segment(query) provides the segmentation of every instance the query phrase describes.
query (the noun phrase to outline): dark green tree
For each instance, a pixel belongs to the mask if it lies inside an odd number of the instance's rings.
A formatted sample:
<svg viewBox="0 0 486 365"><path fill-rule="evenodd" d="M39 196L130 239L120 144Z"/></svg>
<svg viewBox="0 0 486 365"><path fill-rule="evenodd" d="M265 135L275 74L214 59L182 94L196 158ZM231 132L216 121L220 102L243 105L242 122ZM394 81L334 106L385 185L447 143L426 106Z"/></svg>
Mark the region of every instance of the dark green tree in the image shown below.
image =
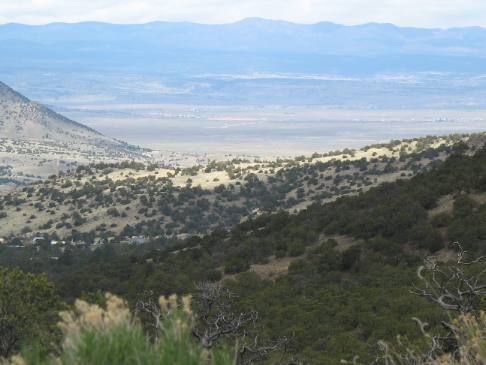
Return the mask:
<svg viewBox="0 0 486 365"><path fill-rule="evenodd" d="M20 350L20 348L28 343L38 343L45 346L49 345L56 339L56 317L63 304L57 294L53 284L48 281L47 276L28 274L18 269L12 270L0 268L0 357L6 357Z"/></svg>

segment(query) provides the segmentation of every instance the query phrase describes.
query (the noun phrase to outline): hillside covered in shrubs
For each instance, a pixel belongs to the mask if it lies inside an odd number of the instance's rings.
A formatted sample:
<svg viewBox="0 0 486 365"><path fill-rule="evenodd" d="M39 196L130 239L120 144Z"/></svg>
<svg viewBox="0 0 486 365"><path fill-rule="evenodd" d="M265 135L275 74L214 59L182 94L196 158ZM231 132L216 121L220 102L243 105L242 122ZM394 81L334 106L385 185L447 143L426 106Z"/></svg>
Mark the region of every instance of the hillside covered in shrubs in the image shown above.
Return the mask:
<svg viewBox="0 0 486 365"><path fill-rule="evenodd" d="M383 184L353 196L343 197L326 204L316 203L295 214L284 211L259 216L228 228L213 229L210 234L183 239L171 238L163 245L151 244L135 247L108 244L94 251L71 248L60 253L49 247L17 250L6 247L0 248L0 266L17 267L35 274L47 273L61 305L71 305L78 297L94 302L103 300L101 293L110 292L125 299L133 311L148 292L159 296L197 294L200 282L221 286L231 292L231 313L246 313L253 326L243 332L243 337L260 338L266 343L257 347L275 349L256 361L267 363L338 364L342 359L351 362L358 356L361 363L369 364L376 360L382 339L391 342L398 334L408 339L407 346L426 352L430 346L423 330L413 318L428 321L427 332L452 339L455 349L468 349L467 356L471 364L480 364L481 352L470 340L476 337L443 326L458 317L459 324L481 331L484 326L480 312L484 305L481 292L462 296L473 299L467 313L441 307L435 298L420 291L424 284L417 272L425 257L434 256L445 272L454 264L457 251L464 250L473 261L486 253L486 149L481 149L472 154L464 145L457 145L444 163L411 178ZM241 334L233 338L224 338L221 346L234 346ZM453 356L444 363L455 364L458 358ZM403 360L387 364L409 364ZM432 357L422 364L434 364ZM34 332L29 338L39 338Z"/></svg>

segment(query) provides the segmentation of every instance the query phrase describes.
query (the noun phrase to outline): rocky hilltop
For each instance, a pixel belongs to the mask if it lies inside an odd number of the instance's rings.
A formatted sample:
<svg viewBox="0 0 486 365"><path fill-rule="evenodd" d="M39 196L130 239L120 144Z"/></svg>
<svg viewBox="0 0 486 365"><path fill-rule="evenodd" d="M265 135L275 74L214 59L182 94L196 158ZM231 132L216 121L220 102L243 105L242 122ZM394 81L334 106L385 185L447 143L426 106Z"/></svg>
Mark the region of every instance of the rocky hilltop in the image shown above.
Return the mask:
<svg viewBox="0 0 486 365"><path fill-rule="evenodd" d="M0 185L21 183L30 180L36 179L71 168L78 165L93 162L131 160L147 160L147 151L110 138L86 126L71 120L57 113L42 105L32 101L0 82Z"/></svg>
<svg viewBox="0 0 486 365"><path fill-rule="evenodd" d="M64 142L75 139L79 142L79 137L82 140L95 141L101 139L106 140L106 138L99 133L85 126L54 112L40 104L31 101L0 81L0 132L2 137L16 139L56 140L60 140Z"/></svg>

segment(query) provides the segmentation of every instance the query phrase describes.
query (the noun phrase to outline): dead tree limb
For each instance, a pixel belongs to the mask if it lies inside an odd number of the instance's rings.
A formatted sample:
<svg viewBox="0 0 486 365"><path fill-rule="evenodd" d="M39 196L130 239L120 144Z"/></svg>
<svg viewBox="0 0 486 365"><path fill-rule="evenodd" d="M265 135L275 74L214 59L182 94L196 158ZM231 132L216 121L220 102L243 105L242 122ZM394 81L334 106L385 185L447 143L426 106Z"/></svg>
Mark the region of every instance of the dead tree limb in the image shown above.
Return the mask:
<svg viewBox="0 0 486 365"><path fill-rule="evenodd" d="M163 313L161 309L157 300L156 300L152 291L147 291L142 294L141 298L137 302L135 308L135 314L139 317L144 316L148 316L148 320L143 323L150 328L153 335L154 341L158 341L160 337L163 317Z"/></svg>
<svg viewBox="0 0 486 365"><path fill-rule="evenodd" d="M275 341L262 341L258 334L257 326L259 319L259 313L255 311L245 312L235 312L233 308L234 301L237 297L235 293L219 284L204 282L196 285L196 292L194 296L196 319L196 324L193 330L194 336L200 340L202 345L207 348L211 348L219 341L224 339L232 341L236 344L235 357L237 365L252 365L266 360L271 354L284 348L290 341L286 338L282 338Z"/></svg>
<svg viewBox="0 0 486 365"><path fill-rule="evenodd" d="M455 243L458 248L457 259L452 263L441 263L434 257L430 257L425 260L424 265L420 266L417 271L418 277L423 284L420 288L415 286L412 293L422 297L448 311L456 312L460 314L467 314L477 312L482 298L486 295L486 256L481 256L471 261L466 260L467 253L459 243Z"/></svg>

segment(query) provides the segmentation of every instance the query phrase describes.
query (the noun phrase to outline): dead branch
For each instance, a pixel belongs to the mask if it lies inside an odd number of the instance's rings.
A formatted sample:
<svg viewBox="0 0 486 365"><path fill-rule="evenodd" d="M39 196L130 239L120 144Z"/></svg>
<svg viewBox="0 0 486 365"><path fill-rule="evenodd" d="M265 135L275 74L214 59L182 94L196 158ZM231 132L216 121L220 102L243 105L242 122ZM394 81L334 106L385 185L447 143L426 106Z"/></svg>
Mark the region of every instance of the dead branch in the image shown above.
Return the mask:
<svg viewBox="0 0 486 365"><path fill-rule="evenodd" d="M142 314L148 315L150 319L146 324L152 329L153 337L155 341L159 340L161 332L163 315L162 311L157 300L156 300L152 291L147 291L142 294L141 298L137 302L135 308L135 312L136 316L140 316Z"/></svg>
<svg viewBox="0 0 486 365"><path fill-rule="evenodd" d="M235 360L238 365L250 365L261 362L267 359L270 354L280 350L286 346L289 341L286 337L273 342L267 341L262 341L258 335L256 330L259 319L259 313L255 311L245 312L235 312L233 309L233 304L236 297L235 293L219 284L204 282L196 285L196 292L194 299L196 306L195 310L196 314L196 324L193 330L194 336L199 339L204 347L209 348L213 347L218 341L224 338L234 341L236 345Z"/></svg>
<svg viewBox="0 0 486 365"><path fill-rule="evenodd" d="M457 258L454 263L450 264L439 263L435 257L426 258L424 264L418 268L417 275L423 285L421 288L414 286L412 293L422 297L433 303L438 304L443 310L457 312L461 314L467 314L477 311L482 297L486 296L486 256L481 256L471 261L466 261L467 253L459 243L455 243L458 248Z"/></svg>

